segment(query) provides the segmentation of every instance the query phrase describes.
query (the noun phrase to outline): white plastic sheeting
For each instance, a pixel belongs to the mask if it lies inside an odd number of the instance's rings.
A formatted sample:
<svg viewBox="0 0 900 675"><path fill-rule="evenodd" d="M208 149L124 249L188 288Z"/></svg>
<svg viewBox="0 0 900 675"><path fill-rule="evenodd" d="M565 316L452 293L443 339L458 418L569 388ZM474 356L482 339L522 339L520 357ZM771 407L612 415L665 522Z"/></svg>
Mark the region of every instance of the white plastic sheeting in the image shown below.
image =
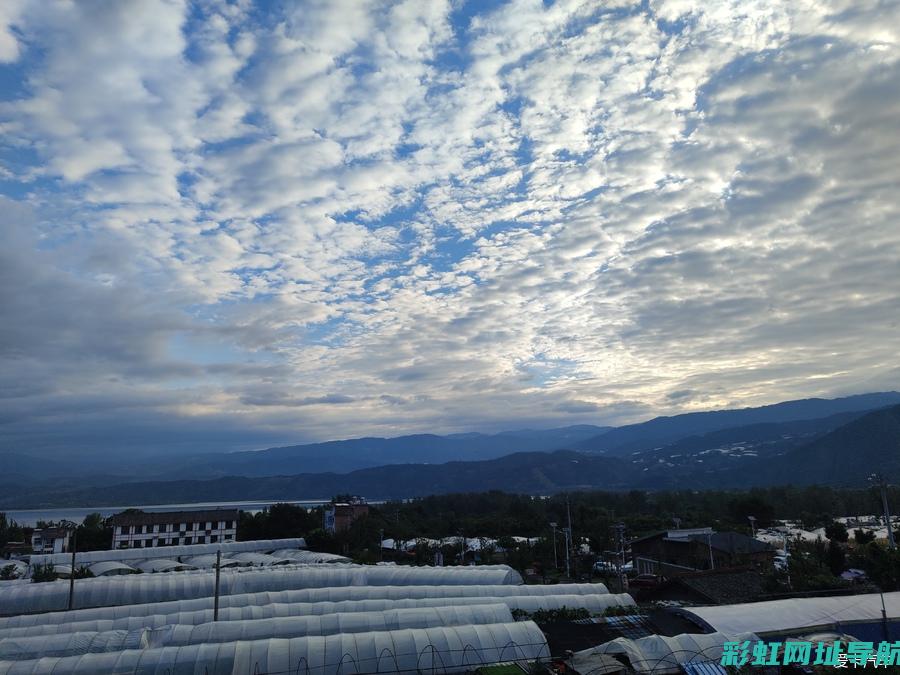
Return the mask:
<svg viewBox="0 0 900 675"><path fill-rule="evenodd" d="M186 558L184 561L193 567L206 570L215 568L218 556L215 554L205 554ZM249 565L250 564L222 556L220 565L222 569Z"/></svg>
<svg viewBox="0 0 900 675"><path fill-rule="evenodd" d="M542 595L593 595L608 594L608 588L602 584L512 585L495 585L474 584L445 586L437 585L324 587L292 590L237 593L220 597L220 607L237 607L278 603L315 603L329 601L333 602L349 600L465 597L494 597ZM0 617L0 628L37 625L158 614L168 614L213 608L212 590L206 596L192 599L143 603L124 606L100 607L61 612ZM82 587L76 581L76 597ZM256 572L268 575L272 571ZM389 567L376 569L396 569ZM5 595L0 593L0 601Z"/></svg>
<svg viewBox="0 0 900 675"><path fill-rule="evenodd" d="M300 616L241 621L222 621L193 625L168 625L155 629L144 628L128 631L81 632L47 636L0 638L0 660L23 660L40 658L44 656L70 656L94 652L117 651L123 649L150 648L243 641L276 638L287 638L446 626L509 623L514 619L506 604L449 607L414 608L376 612L340 613L317 616Z"/></svg>
<svg viewBox="0 0 900 675"><path fill-rule="evenodd" d="M268 554L256 552L242 552L230 556L230 559L238 562L255 566L278 565L289 564L293 561L287 558L281 558Z"/></svg>
<svg viewBox="0 0 900 675"><path fill-rule="evenodd" d="M353 567L332 565L324 567L234 569L222 571L220 590L222 596L263 591L341 586L438 585L509 585L522 583L521 576L511 568L499 569L368 566ZM74 606L78 608L130 605L179 599L208 598L213 595L215 579L213 570L200 573L159 575L147 574L83 579L76 583ZM11 615L56 611L67 607L68 587L60 584L42 583L0 588L0 614Z"/></svg>
<svg viewBox="0 0 900 675"><path fill-rule="evenodd" d="M348 563L352 561L348 558L337 554L316 552L304 550L290 549L280 549L272 552L272 555L281 558L290 558L295 562L312 564L335 563Z"/></svg>
<svg viewBox="0 0 900 675"><path fill-rule="evenodd" d="M810 631L845 623L880 621L882 617L882 595L878 594L864 594L862 595L778 600L735 605L695 607L683 611L689 615L693 614L715 630L728 633L752 632L761 635L787 633L801 630ZM883 594L885 607L888 619L900 619L900 591Z"/></svg>
<svg viewBox="0 0 900 675"><path fill-rule="evenodd" d="M174 560L168 559L150 559L136 563L136 566L143 571L150 573L176 571L191 570L195 569L191 565Z"/></svg>
<svg viewBox="0 0 900 675"><path fill-rule="evenodd" d="M520 610L530 613L540 610L585 609L594 614L601 614L609 607L623 607L634 606L634 601L629 594L608 594L604 595L589 595L477 597L426 598L393 600L381 599L311 603L281 603L220 608L219 621L244 621L293 616L320 616L339 613L379 612L422 607L464 607L485 604L503 604L511 610ZM162 627L173 624L196 625L213 621L212 608L189 611L103 619L93 619L0 629L1 637L22 637L79 632L92 632Z"/></svg>
<svg viewBox="0 0 900 675"><path fill-rule="evenodd" d="M224 554L246 551L272 551L282 549L306 548L305 538L288 538L284 539L225 542L206 544L181 545L160 547L156 550L165 551L165 555L172 557L193 556L216 552L220 549ZM145 559L153 549L135 548L85 552L76 553L76 565L115 560L123 561ZM71 553L33 555L30 559L31 564L52 564L70 562Z"/></svg>
<svg viewBox="0 0 900 675"><path fill-rule="evenodd" d="M0 660L10 661L39 659L45 657L60 657L93 653L116 652L128 649L144 649L148 647L147 637L151 632L146 630L132 631L113 631L85 633L80 632L49 636L10 638L0 639Z"/></svg>
<svg viewBox="0 0 900 675"><path fill-rule="evenodd" d="M211 675L263 672L270 673L304 672L313 675L346 675L354 673L431 671L436 674L473 670L481 665L510 661L531 661L550 656L544 635L533 622L519 622L361 633L344 633L335 635L157 648L34 660L0 662L0 673L45 673L49 672L99 675L115 673L170 674L176 672L207 673Z"/></svg>
<svg viewBox="0 0 900 675"><path fill-rule="evenodd" d="M597 656L617 654L625 656L633 668L638 672L659 675L683 672L682 668L683 664L713 662L717 664L721 661L725 641L749 641L754 642L758 639L756 635L748 633L731 636L721 633L710 634L684 634L672 637L652 636L636 639L618 638L605 644L575 653L571 659L572 665L577 672L587 674L593 672L592 663L603 661Z"/></svg>
<svg viewBox="0 0 900 675"><path fill-rule="evenodd" d="M105 561L90 565L89 568L94 577L107 576L136 573L137 571L134 567L117 561Z"/></svg>

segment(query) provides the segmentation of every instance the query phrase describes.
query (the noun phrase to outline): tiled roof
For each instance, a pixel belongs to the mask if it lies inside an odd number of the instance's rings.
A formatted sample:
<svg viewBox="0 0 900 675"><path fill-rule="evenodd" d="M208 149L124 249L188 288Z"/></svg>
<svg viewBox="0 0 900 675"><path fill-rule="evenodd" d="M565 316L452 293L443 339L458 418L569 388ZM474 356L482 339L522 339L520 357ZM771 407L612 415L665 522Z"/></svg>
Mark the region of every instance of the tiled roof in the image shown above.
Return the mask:
<svg viewBox="0 0 900 675"><path fill-rule="evenodd" d="M122 513L112 516L110 520L112 525L147 525L177 523L188 523L209 521L216 522L238 520L238 509L213 509L211 510L199 510L179 511Z"/></svg>

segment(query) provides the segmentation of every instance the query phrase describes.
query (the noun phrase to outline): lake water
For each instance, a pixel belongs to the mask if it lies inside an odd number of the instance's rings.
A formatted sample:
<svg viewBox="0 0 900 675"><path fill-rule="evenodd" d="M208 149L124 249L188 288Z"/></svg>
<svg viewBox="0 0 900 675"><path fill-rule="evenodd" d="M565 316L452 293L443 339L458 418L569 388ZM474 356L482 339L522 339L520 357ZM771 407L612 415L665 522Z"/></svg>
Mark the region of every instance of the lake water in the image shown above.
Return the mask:
<svg viewBox="0 0 900 675"><path fill-rule="evenodd" d="M63 519L81 523L86 516L92 513L99 513L105 517L118 513L129 508L137 508L147 512L207 509L237 509L253 513L260 511L264 508L276 503L289 503L307 507L312 507L324 504L327 500L275 500L267 501L212 502L129 506L125 505L121 506L20 510L5 510L8 519L15 520L19 525L34 526L39 520L46 521L57 521Z"/></svg>

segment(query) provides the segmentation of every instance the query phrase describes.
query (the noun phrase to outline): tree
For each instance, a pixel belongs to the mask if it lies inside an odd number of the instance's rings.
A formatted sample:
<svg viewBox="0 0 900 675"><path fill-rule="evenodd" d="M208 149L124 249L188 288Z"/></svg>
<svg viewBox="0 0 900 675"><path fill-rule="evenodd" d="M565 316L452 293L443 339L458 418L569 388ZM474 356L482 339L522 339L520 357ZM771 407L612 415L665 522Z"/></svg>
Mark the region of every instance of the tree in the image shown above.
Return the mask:
<svg viewBox="0 0 900 675"><path fill-rule="evenodd" d="M748 523L748 517L754 516L759 527L766 527L774 520L775 514L775 508L761 496L753 494L740 497L732 501L729 505L729 513L733 522L742 525Z"/></svg>
<svg viewBox="0 0 900 675"><path fill-rule="evenodd" d="M836 539L831 539L828 545L826 555L826 561L828 566L832 573L837 576L846 569L846 555L843 547Z"/></svg>
<svg viewBox="0 0 900 675"><path fill-rule="evenodd" d="M111 548L113 537L113 532L112 527L108 526L106 521L100 513L87 514L81 525L77 526L77 551L84 551L105 550Z"/></svg>
<svg viewBox="0 0 900 675"><path fill-rule="evenodd" d="M33 583L40 583L44 582L55 581L58 576L55 572L52 565L48 564L37 564L33 566L31 579Z"/></svg>
<svg viewBox="0 0 900 675"><path fill-rule="evenodd" d="M858 545L863 546L872 542L874 542L875 538L874 532L860 529L854 529L854 538L857 544Z"/></svg>
<svg viewBox="0 0 900 675"><path fill-rule="evenodd" d="M849 542L849 534L845 525L839 521L832 521L831 523L825 526L825 536L830 540L843 543Z"/></svg>
<svg viewBox="0 0 900 675"><path fill-rule="evenodd" d="M12 541L21 541L25 540L25 528L19 526L15 520L9 520L5 512L0 512L0 549Z"/></svg>

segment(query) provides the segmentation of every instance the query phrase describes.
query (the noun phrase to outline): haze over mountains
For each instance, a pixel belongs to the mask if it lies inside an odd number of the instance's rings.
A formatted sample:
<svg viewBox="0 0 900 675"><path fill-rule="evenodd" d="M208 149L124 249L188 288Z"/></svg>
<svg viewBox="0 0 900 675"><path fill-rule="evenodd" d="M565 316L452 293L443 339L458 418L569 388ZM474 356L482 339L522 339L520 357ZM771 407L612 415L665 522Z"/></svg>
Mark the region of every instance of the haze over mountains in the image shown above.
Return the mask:
<svg viewBox="0 0 900 675"><path fill-rule="evenodd" d="M79 475L61 476L33 457L0 456L5 463L0 508L266 499L316 499L350 491L374 499L411 497L444 492L498 489L540 494L579 489L646 489L736 487L793 483L862 484L874 468L900 476L900 392L886 392L830 400L811 399L755 408L677 415L612 429L585 425L546 430L520 430L495 434L413 435L389 439L365 438L228 454L194 456L143 465L137 479L124 480L109 465L106 472ZM74 471L75 464L52 467Z"/></svg>

